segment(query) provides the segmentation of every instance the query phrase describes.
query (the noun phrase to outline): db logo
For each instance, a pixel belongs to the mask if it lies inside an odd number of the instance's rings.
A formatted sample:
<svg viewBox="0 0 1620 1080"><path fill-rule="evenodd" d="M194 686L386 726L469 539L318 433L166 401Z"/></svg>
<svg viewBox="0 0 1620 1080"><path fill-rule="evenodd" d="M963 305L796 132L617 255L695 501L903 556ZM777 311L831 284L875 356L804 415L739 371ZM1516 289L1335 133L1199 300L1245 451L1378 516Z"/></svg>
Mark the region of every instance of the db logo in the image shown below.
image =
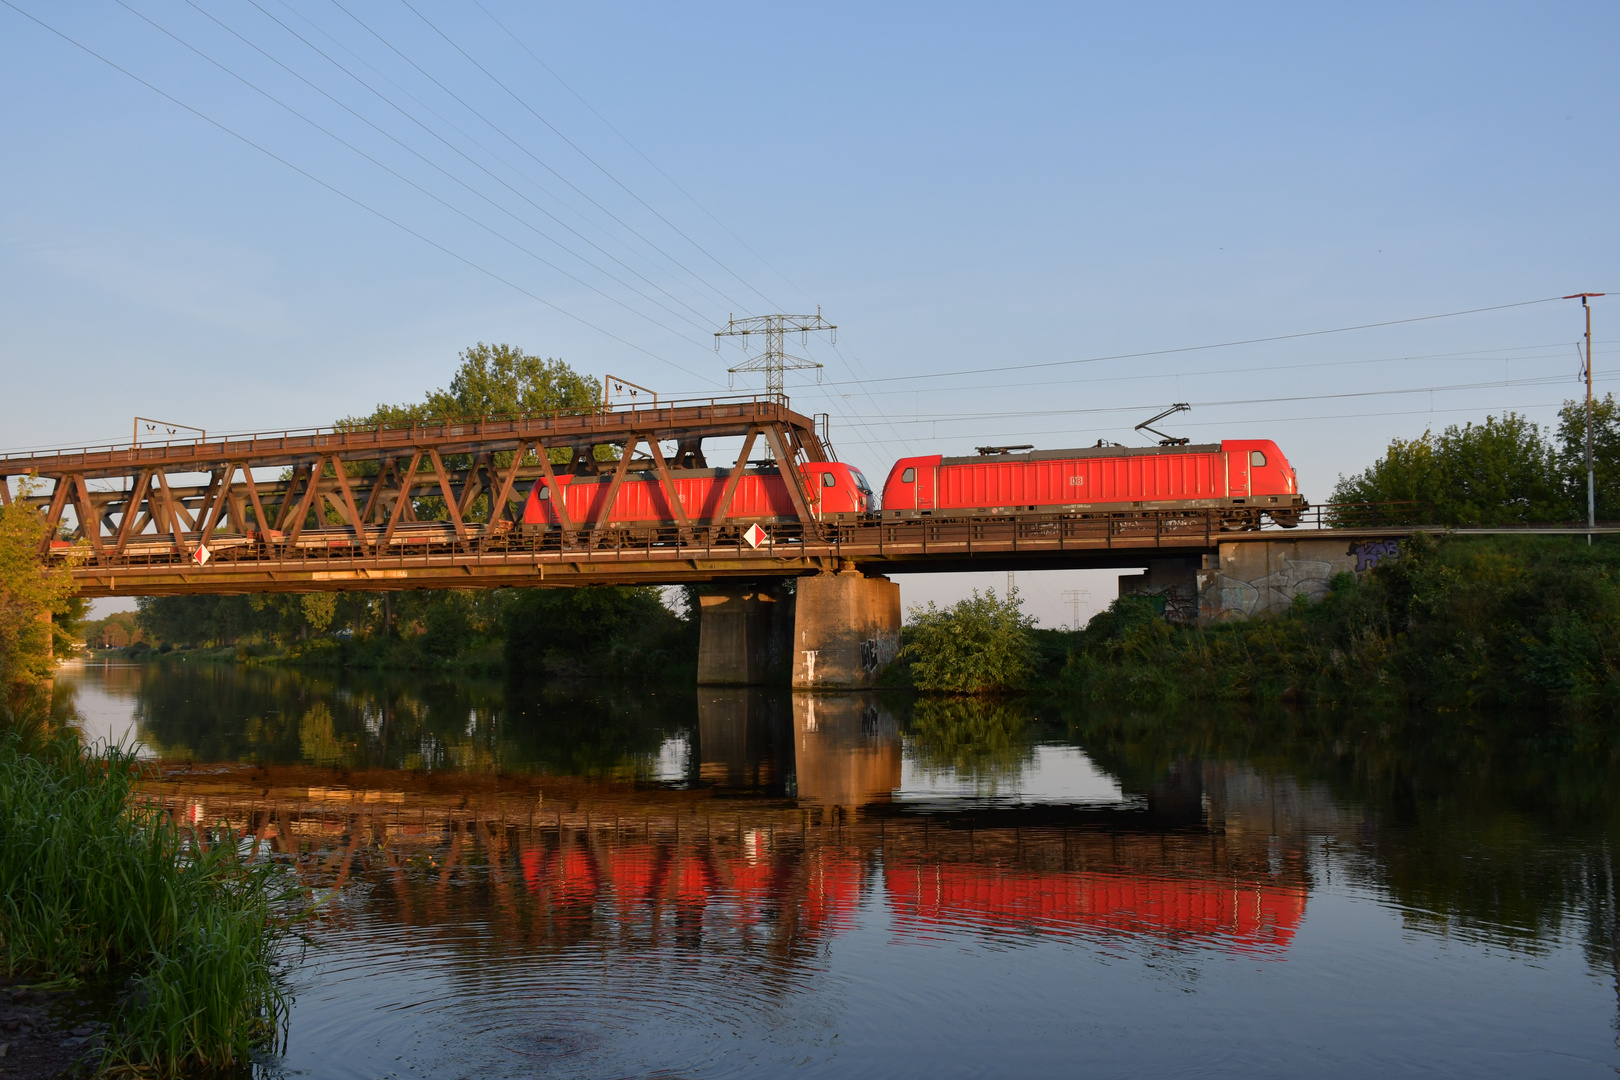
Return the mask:
<svg viewBox="0 0 1620 1080"><path fill-rule="evenodd" d="M1068 482L1070 486L1083 486L1084 478L1080 476L1073 476L1069 478Z"/></svg>

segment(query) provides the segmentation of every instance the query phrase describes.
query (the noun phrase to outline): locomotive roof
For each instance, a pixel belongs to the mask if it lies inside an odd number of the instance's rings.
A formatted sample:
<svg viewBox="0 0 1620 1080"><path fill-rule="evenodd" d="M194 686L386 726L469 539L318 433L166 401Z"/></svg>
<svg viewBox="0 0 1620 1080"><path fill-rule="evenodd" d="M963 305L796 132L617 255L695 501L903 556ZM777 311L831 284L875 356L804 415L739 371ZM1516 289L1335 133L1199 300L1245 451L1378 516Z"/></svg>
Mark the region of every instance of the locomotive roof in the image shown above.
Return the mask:
<svg viewBox="0 0 1620 1080"><path fill-rule="evenodd" d="M1220 444L1195 444L1193 445L1145 447L1122 447L1116 446L1036 451L1001 455L979 455L959 457L942 457L941 465L955 465L1009 461L1025 462L1082 458L1146 456L1194 453L1214 453L1220 451Z"/></svg>

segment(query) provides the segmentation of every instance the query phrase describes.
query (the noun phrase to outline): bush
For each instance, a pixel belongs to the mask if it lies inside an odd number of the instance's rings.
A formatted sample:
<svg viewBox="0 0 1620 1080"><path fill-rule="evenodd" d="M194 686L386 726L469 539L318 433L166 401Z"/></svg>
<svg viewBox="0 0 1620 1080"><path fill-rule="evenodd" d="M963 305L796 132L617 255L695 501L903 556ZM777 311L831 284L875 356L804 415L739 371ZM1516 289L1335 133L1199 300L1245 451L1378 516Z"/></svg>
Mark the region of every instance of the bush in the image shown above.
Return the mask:
<svg viewBox="0 0 1620 1080"><path fill-rule="evenodd" d="M1203 627L1174 627L1123 598L1090 622L1060 678L1060 685L1085 697L1144 703L1171 703L1183 700L1306 700L1321 703L1455 710L1479 708L1541 708L1620 712L1620 546L1587 546L1581 537L1454 538L1436 544L1419 534L1403 542L1402 554L1362 576L1339 574L1320 603L1299 602L1285 615Z"/></svg>
<svg viewBox="0 0 1620 1080"><path fill-rule="evenodd" d="M1037 649L1031 633L1033 619L1023 614L1016 589L1004 600L998 600L993 591L978 592L948 608L940 609L933 604L908 610L913 623L904 628L900 659L908 664L913 685L919 690L948 693L995 694L1027 688L1037 668Z"/></svg>

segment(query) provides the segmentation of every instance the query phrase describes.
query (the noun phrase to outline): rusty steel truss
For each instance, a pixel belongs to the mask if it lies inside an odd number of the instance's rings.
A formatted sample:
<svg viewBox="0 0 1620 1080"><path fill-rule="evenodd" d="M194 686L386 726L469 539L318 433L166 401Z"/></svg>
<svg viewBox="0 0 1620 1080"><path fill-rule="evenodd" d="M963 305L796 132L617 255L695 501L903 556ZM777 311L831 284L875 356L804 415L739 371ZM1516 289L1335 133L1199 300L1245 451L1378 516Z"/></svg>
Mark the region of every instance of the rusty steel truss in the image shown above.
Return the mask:
<svg viewBox="0 0 1620 1080"><path fill-rule="evenodd" d="M113 587L115 577L151 579L157 566L187 566L204 581L233 578L233 591L275 588L273 576L241 581L243 565L299 564L341 549L345 558L389 562L413 553L452 551L465 555L500 548L519 520L531 486L562 473L612 476L599 519L564 523L570 541L592 551L614 536L605 518L631 465L652 472L669 493L682 529L719 526L736 483L729 484L713 521L690 522L675 495L672 469L706 467L702 444L708 439L742 437L736 477L756 446L764 445L777 463L825 462L829 455L812 419L791 411L785 398L768 395L675 402L648 408L608 408L534 416L196 438L0 457L0 500L10 501L10 477L35 477L42 488L23 497L43 511L49 527L44 554L74 560L86 596L144 591ZM800 524L814 525L814 504L798 468L781 469ZM217 591L207 585L173 584L155 591Z"/></svg>

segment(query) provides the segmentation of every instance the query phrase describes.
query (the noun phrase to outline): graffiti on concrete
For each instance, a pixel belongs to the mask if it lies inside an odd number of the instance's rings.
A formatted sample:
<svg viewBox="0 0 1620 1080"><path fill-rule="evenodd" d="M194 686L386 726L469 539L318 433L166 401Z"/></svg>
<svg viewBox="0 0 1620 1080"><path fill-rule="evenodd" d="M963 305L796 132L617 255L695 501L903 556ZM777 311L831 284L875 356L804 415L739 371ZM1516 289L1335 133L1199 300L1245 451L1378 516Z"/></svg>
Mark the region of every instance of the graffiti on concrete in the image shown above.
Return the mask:
<svg viewBox="0 0 1620 1080"><path fill-rule="evenodd" d="M1282 558L1282 568L1254 581L1247 581L1224 574L1218 575L1215 592L1219 599L1219 609L1204 611L1205 617L1228 618L1246 618L1263 612L1286 609L1300 594L1316 602L1327 594L1334 569L1332 563L1325 561Z"/></svg>
<svg viewBox="0 0 1620 1080"><path fill-rule="evenodd" d="M1393 538L1384 540L1363 540L1350 543L1347 554L1356 557L1355 572L1360 573L1376 566L1385 559L1399 559L1399 542Z"/></svg>

